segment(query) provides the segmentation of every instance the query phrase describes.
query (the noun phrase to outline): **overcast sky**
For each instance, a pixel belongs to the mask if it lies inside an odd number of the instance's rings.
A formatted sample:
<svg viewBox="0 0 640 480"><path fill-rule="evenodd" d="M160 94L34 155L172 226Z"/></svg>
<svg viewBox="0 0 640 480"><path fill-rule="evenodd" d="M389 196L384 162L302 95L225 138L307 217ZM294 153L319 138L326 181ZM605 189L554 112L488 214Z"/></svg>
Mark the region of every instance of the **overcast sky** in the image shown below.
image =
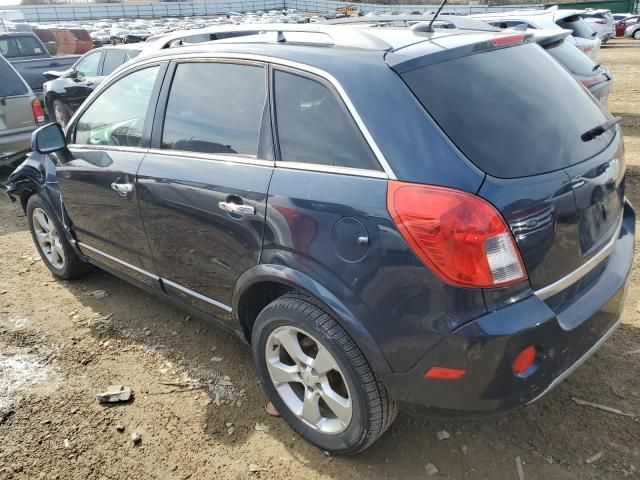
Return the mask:
<svg viewBox="0 0 640 480"><path fill-rule="evenodd" d="M20 0L0 0L0 6L17 5L20 3Z"/></svg>

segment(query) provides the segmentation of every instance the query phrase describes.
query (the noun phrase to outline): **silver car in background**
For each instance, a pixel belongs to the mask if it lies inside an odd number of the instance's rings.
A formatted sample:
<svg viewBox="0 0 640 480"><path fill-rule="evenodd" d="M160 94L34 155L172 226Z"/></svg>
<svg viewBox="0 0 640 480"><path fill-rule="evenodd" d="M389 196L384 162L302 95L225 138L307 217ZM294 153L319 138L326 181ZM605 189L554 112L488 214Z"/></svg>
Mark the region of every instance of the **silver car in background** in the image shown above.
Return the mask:
<svg viewBox="0 0 640 480"><path fill-rule="evenodd" d="M598 36L601 39L602 43L606 43L611 38L615 37L615 20L610 10L602 9L586 9L580 16Z"/></svg>
<svg viewBox="0 0 640 480"><path fill-rule="evenodd" d="M585 11L583 10L559 9L555 6L542 10L518 10L470 15L469 17L481 20L499 28L511 28L525 24L527 28L540 29L570 29L573 33L566 39L595 61L602 41L580 15Z"/></svg>
<svg viewBox="0 0 640 480"><path fill-rule="evenodd" d="M0 54L0 166L9 165L23 158L30 149L32 132L44 123L44 114L41 104L25 81L7 60Z"/></svg>

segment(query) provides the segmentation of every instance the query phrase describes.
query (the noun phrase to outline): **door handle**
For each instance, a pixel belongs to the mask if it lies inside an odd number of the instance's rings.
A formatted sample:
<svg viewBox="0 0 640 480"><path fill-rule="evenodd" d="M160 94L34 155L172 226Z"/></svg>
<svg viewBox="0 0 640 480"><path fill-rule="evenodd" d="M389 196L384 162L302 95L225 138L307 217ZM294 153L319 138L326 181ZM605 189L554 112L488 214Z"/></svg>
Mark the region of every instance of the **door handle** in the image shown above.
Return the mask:
<svg viewBox="0 0 640 480"><path fill-rule="evenodd" d="M133 192L133 184L127 183L120 183L114 182L112 183L111 184L111 188L119 195L123 197L125 197L132 192Z"/></svg>
<svg viewBox="0 0 640 480"><path fill-rule="evenodd" d="M222 201L218 203L219 208L229 213L241 216L250 215L255 214L255 209L253 206L247 205L228 202L222 202Z"/></svg>

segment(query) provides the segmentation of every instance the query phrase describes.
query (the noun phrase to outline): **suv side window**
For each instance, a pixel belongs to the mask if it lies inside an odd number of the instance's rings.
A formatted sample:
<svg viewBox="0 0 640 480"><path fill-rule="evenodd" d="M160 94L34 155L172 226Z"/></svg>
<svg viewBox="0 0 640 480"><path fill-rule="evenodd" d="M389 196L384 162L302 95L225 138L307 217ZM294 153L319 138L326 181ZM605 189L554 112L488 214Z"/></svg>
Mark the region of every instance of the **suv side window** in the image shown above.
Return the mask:
<svg viewBox="0 0 640 480"><path fill-rule="evenodd" d="M97 76L102 52L96 52L88 55L79 62L75 68L75 70L79 76L84 77L90 77Z"/></svg>
<svg viewBox="0 0 640 480"><path fill-rule="evenodd" d="M105 53L105 57L103 65L102 75L107 76L124 63L126 59L126 55L124 51L113 50L107 50Z"/></svg>
<svg viewBox="0 0 640 480"><path fill-rule="evenodd" d="M142 133L152 92L160 66L155 66L139 70L119 79L104 90L82 114L76 124L74 143L78 145L102 145L136 147L141 146Z"/></svg>
<svg viewBox="0 0 640 480"><path fill-rule="evenodd" d="M337 98L335 93L323 83L306 77L276 69L274 78L275 86L274 90L275 100L276 120L280 152L280 161L305 163L365 169L381 170L380 166L355 123L341 101Z"/></svg>
<svg viewBox="0 0 640 480"><path fill-rule="evenodd" d="M234 154L257 157L261 125L266 102L266 79L265 68L261 66L242 64L203 62L196 63L182 63L177 66L168 99L160 148L214 154Z"/></svg>

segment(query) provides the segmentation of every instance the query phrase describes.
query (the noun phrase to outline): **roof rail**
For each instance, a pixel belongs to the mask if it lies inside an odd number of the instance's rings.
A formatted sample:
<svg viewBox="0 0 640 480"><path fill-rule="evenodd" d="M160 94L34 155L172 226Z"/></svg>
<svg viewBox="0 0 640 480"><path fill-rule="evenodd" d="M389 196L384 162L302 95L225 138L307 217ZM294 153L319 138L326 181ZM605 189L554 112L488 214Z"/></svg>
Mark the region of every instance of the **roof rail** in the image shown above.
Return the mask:
<svg viewBox="0 0 640 480"><path fill-rule="evenodd" d="M378 36L371 32L361 29L347 29L318 23L312 25L306 24L250 24L228 27L220 31L246 32L246 35L238 35L233 38L216 41L216 43L225 43L226 40L233 41L241 41L242 36L255 36L263 33L272 32L277 32L276 42L287 42L286 33L316 34L323 35L329 39L329 43L337 46L341 46L374 50L391 50L392 46ZM301 40L293 40L298 44Z"/></svg>
<svg viewBox="0 0 640 480"><path fill-rule="evenodd" d="M323 22L323 24L336 25L365 24L395 24L395 26L412 26L412 25L431 21L435 15L377 15L370 17L353 17L329 20ZM469 30L497 32L499 29L479 20L469 18L456 15L450 15L446 13L441 13L435 20L436 24L446 23L449 28L453 28Z"/></svg>

